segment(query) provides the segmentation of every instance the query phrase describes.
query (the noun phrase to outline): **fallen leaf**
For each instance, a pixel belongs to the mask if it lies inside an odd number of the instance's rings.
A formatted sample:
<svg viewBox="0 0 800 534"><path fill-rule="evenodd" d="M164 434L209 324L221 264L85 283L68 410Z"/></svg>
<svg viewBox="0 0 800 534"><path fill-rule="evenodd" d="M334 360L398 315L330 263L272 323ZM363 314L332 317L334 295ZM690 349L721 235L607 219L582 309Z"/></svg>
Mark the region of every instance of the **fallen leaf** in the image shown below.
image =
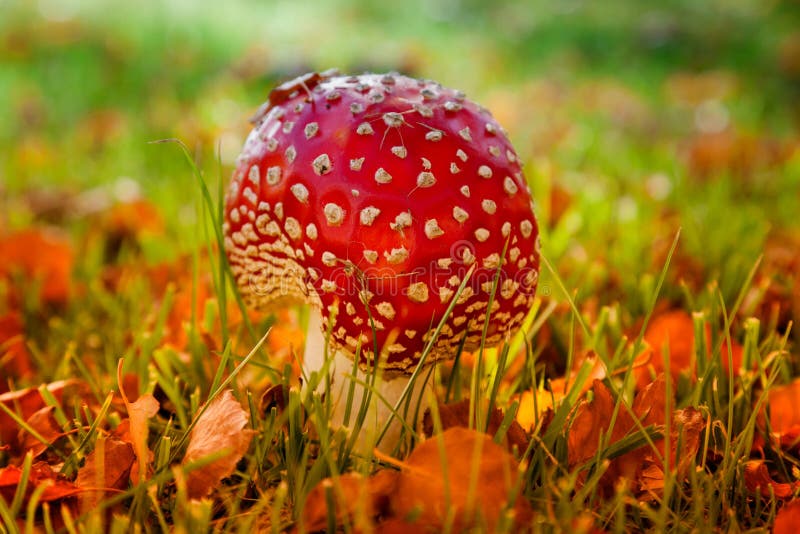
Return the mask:
<svg viewBox="0 0 800 534"><path fill-rule="evenodd" d="M10 312L0 317L0 374L5 378L20 378L27 377L32 371L29 353L25 343L25 335L24 326L21 313L16 312ZM7 391L7 379L0 381L0 393Z"/></svg>
<svg viewBox="0 0 800 534"><path fill-rule="evenodd" d="M54 416L55 406L47 406L33 413L25 422L40 436L46 441L43 442L32 434L23 428L20 429L18 439L21 451L26 452L31 451L34 457L37 457L47 450L50 444L66 434L56 420Z"/></svg>
<svg viewBox="0 0 800 534"><path fill-rule="evenodd" d="M469 415L469 399L465 399L456 403L442 404L438 406L439 417L442 431L456 427L468 428L470 424ZM529 440L525 432L515 419L511 424L506 433L504 440L509 451L517 450L520 455L528 448ZM488 415L487 435L494 437L502 424L504 419L504 413L499 408L495 408ZM429 437L434 434L433 421L430 410L426 410L423 420L423 434Z"/></svg>
<svg viewBox="0 0 800 534"><path fill-rule="evenodd" d="M793 499L782 506L777 514L773 526L773 534L796 534L798 525L800 525L800 499Z"/></svg>
<svg viewBox="0 0 800 534"><path fill-rule="evenodd" d="M192 430L186 453L182 462L184 466L211 455L224 454L201 468L192 470L187 477L187 490L190 498L201 498L209 494L222 479L232 474L239 459L247 452L253 434L253 430L244 430L250 419L230 390L226 390L211 402L199 418Z"/></svg>
<svg viewBox="0 0 800 534"><path fill-rule="evenodd" d="M122 368L123 360L119 359L117 374L117 381L129 418L129 433L138 466L137 470L131 472L131 478L134 483L140 482L146 479L152 454L148 446L149 425L148 420L156 414L160 406L157 400L150 394L141 395L135 402L131 403L125 393L122 375Z"/></svg>
<svg viewBox="0 0 800 534"><path fill-rule="evenodd" d="M769 422L770 438L781 447L788 450L793 448L800 444L800 378L788 384L773 386L767 393L767 401L762 407L758 420L758 425L766 431L765 417Z"/></svg>
<svg viewBox="0 0 800 534"><path fill-rule="evenodd" d="M404 463L391 504L395 517L407 519L413 517L416 529L442 530L449 519L453 519L453 532L474 528L494 532L505 512L509 497L520 474L519 464L504 448L496 444L485 434L455 426L417 445ZM520 530L528 525L532 516L530 504L518 494L510 512L514 530Z"/></svg>
<svg viewBox="0 0 800 534"><path fill-rule="evenodd" d="M369 478L353 472L344 474L337 477L324 479L310 491L303 506L302 521L303 528L307 531L312 532L325 530L328 524L329 509L328 504L330 495L335 508L332 512L338 525L349 524L357 531L367 532L373 529L375 520L381 515L385 515L389 510L391 496L395 493L399 472L391 470L381 470Z"/></svg>
<svg viewBox="0 0 800 534"><path fill-rule="evenodd" d="M4 258L0 265L0 278L10 279L16 276L22 276L26 281L40 284L39 295L43 302L54 304L64 304L71 294L71 274L74 254L71 244L61 233L51 229L33 227L0 237L0 258ZM17 288L12 293L12 300L18 301L22 299L24 288Z"/></svg>
<svg viewBox="0 0 800 534"><path fill-rule="evenodd" d="M97 439L94 450L87 456L84 465L79 469L75 483L79 488L86 490L80 497L81 512L85 513L95 508L105 497L108 490L124 490L128 485L132 468L135 460L133 445L128 442L100 435Z"/></svg>
<svg viewBox="0 0 800 534"><path fill-rule="evenodd" d="M48 465L43 462L38 462L32 465L29 475L28 484L26 490L26 500L33 490L43 484L48 484L40 496L40 502L48 502L74 496L80 493L81 489L58 474ZM8 466L0 470L0 496L8 502L12 501L22 477L23 470L15 466Z"/></svg>
<svg viewBox="0 0 800 534"><path fill-rule="evenodd" d="M800 488L800 483L796 482L792 483L778 482L774 480L764 460L750 460L745 463L744 472L744 482L748 490L754 493L760 492L762 496L770 498L774 495L777 499L788 499L792 497L797 489Z"/></svg>
<svg viewBox="0 0 800 534"><path fill-rule="evenodd" d="M694 323L691 316L683 310L670 310L653 317L643 335L648 347L638 358L633 372L637 382L637 387L641 388L650 383L653 377L665 371L663 351L668 348L669 354L670 372L673 382L677 382L682 373L688 373L693 381L696 376ZM734 341L731 345L731 352L734 370L738 371L741 367L742 347ZM721 362L724 372L729 373L728 343L724 342L721 349ZM709 354L712 349L710 346L711 334L708 328L705 333Z"/></svg>

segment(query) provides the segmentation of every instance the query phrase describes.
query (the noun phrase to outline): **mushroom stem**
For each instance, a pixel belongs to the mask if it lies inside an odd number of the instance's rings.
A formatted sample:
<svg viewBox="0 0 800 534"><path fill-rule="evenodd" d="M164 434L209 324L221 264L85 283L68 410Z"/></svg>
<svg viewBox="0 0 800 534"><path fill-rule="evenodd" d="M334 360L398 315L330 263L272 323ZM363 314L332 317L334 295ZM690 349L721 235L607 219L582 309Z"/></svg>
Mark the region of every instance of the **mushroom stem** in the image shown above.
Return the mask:
<svg viewBox="0 0 800 534"><path fill-rule="evenodd" d="M312 380L312 373L323 371L326 360L328 360L328 381L323 375L317 378L316 392L330 396L332 409L329 423L332 429L344 428L350 431L356 426L358 417L363 405L367 404L366 414L360 427L358 436L355 441L355 451L367 455L375 446L383 453L392 454L400 443L406 424L414 431L425 410L428 396L433 394L433 389L426 376L420 376L414 383L407 400L397 412L398 416L394 416L393 412L410 382L410 375L403 373L390 374L379 372L377 377L353 363L353 356L329 346L326 355L325 336L320 311L313 307L310 314L307 330L303 365L305 377ZM388 422L388 429L381 435Z"/></svg>

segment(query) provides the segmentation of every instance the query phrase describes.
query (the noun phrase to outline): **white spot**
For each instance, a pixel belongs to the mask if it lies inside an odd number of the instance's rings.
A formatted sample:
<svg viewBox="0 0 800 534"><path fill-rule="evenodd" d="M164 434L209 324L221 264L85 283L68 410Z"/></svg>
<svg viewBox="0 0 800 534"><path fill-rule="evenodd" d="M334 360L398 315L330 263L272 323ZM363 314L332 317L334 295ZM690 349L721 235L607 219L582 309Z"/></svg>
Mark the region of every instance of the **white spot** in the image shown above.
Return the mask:
<svg viewBox="0 0 800 534"><path fill-rule="evenodd" d="M470 191L469 186L465 185L460 188L460 193L461 191L462 195L468 198L470 197Z"/></svg>
<svg viewBox="0 0 800 534"><path fill-rule="evenodd" d="M521 252L519 248L517 247L513 247L508 251L510 261L513 262L517 261Z"/></svg>
<svg viewBox="0 0 800 534"><path fill-rule="evenodd" d="M356 309L354 305L350 302L347 302L345 306L346 313L349 315L353 315L356 313Z"/></svg>
<svg viewBox="0 0 800 534"><path fill-rule="evenodd" d="M315 240L317 239L318 235L318 231L316 225L313 223L309 223L306 228L306 234L310 239Z"/></svg>
<svg viewBox="0 0 800 534"><path fill-rule="evenodd" d="M322 253L321 259L324 265L331 267L335 266L337 261L337 257L329 251L326 251Z"/></svg>
<svg viewBox="0 0 800 534"><path fill-rule="evenodd" d="M425 118L429 118L433 117L433 112L432 108L423 104L414 104L413 109L418 113Z"/></svg>
<svg viewBox="0 0 800 534"><path fill-rule="evenodd" d="M256 186L260 186L260 170L258 165L253 165L250 169L248 175L249 180Z"/></svg>
<svg viewBox="0 0 800 534"><path fill-rule="evenodd" d="M455 317L452 321L453 325L457 327L461 326L463 324L467 321L467 317L463 315L461 316Z"/></svg>
<svg viewBox="0 0 800 534"><path fill-rule="evenodd" d="M407 294L410 300L417 303L423 303L427 301L429 297L429 293L427 285L423 282L418 282L409 285L407 289Z"/></svg>
<svg viewBox="0 0 800 534"><path fill-rule="evenodd" d="M503 237L508 237L510 233L511 229L511 226L510 222L506 221L502 226L501 231Z"/></svg>
<svg viewBox="0 0 800 534"><path fill-rule="evenodd" d="M350 169L354 171L358 171L361 170L363 164L365 159L364 157L360 157L362 158L351 159L350 162Z"/></svg>
<svg viewBox="0 0 800 534"><path fill-rule="evenodd" d="M278 184L281 178L281 168L278 166L270 166L267 171L267 182L270 186L274 186Z"/></svg>
<svg viewBox="0 0 800 534"><path fill-rule="evenodd" d="M481 177L486 179L491 178L493 173L491 168L485 165L481 165L478 170L478 173Z"/></svg>
<svg viewBox="0 0 800 534"><path fill-rule="evenodd" d="M269 212L270 210L270 204L267 202L263 201L259 202L259 203L257 208L259 212Z"/></svg>
<svg viewBox="0 0 800 534"><path fill-rule="evenodd" d="M456 174L461 171L460 170L460 169L455 162L451 162L450 166L450 170L451 174Z"/></svg>
<svg viewBox="0 0 800 534"><path fill-rule="evenodd" d="M302 232L301 227L298 220L292 217L287 217L284 226L287 235L292 239L298 240L302 236Z"/></svg>
<svg viewBox="0 0 800 534"><path fill-rule="evenodd" d="M273 137L269 138L266 144L266 148L268 152L273 152L277 149L279 144L278 140Z"/></svg>
<svg viewBox="0 0 800 534"><path fill-rule="evenodd" d="M496 269L500 264L500 257L498 253L494 253L484 258L482 262L484 268L491 269Z"/></svg>
<svg viewBox="0 0 800 534"><path fill-rule="evenodd" d="M476 239L480 242L485 242L489 237L490 233L487 229L483 228L479 228L475 230L474 234Z"/></svg>
<svg viewBox="0 0 800 534"><path fill-rule="evenodd" d="M356 132L360 135L371 135L375 132L374 131L371 125L367 122L362 122L357 128Z"/></svg>
<svg viewBox="0 0 800 534"><path fill-rule="evenodd" d="M406 157L407 155L407 149L403 146L395 146L391 148L391 152L396 156L402 159Z"/></svg>
<svg viewBox="0 0 800 534"><path fill-rule="evenodd" d="M520 224L520 230L524 238L529 238L533 230L533 226L531 222L528 220L523 220Z"/></svg>
<svg viewBox="0 0 800 534"><path fill-rule="evenodd" d="M308 200L309 196L309 192L305 185L299 183L296 184L292 185L290 189L292 193L296 198L300 202L305 204Z"/></svg>
<svg viewBox="0 0 800 534"><path fill-rule="evenodd" d="M425 223L424 231L427 237L431 239L442 236L444 232L440 227L436 219L428 219Z"/></svg>
<svg viewBox="0 0 800 534"><path fill-rule="evenodd" d="M417 186L423 188L431 187L436 183L436 179L432 173L427 171L423 171L418 175L417 180Z"/></svg>
<svg viewBox="0 0 800 534"><path fill-rule="evenodd" d="M330 293L336 291L338 286L337 285L334 281L325 279L321 281L321 287L322 291L326 293Z"/></svg>
<svg viewBox="0 0 800 534"><path fill-rule="evenodd" d="M291 132L294 126L294 121L286 121L283 126L282 131L287 134Z"/></svg>
<svg viewBox="0 0 800 534"><path fill-rule="evenodd" d="M508 195L515 195L518 191L518 187L512 178L508 176L506 176L503 183L504 189Z"/></svg>
<svg viewBox="0 0 800 534"><path fill-rule="evenodd" d="M470 128L467 126L458 132L460 137L466 141L470 142L472 139Z"/></svg>
<svg viewBox="0 0 800 534"><path fill-rule="evenodd" d="M254 205L258 203L258 198L255 192L248 186L244 190L242 194L250 203Z"/></svg>
<svg viewBox="0 0 800 534"><path fill-rule="evenodd" d="M399 343L393 343L387 347L386 350L391 354L401 353L407 350L407 348L403 345Z"/></svg>
<svg viewBox="0 0 800 534"><path fill-rule="evenodd" d="M425 136L425 139L431 141L436 142L441 140L443 136L443 132L439 130L434 130L427 132Z"/></svg>
<svg viewBox="0 0 800 534"><path fill-rule="evenodd" d="M332 167L330 159L328 154L323 153L318 156L313 160L312 165L316 174L320 176L326 174L330 171Z"/></svg>
<svg viewBox="0 0 800 534"><path fill-rule="evenodd" d="M404 247L402 246L398 248L394 248L389 252L384 252L384 256L389 263L396 264L402 263L408 259L409 251Z"/></svg>
<svg viewBox="0 0 800 534"><path fill-rule="evenodd" d="M396 312L393 306L388 302L382 302L376 305L377 313L389 320L393 320L396 316Z"/></svg>
<svg viewBox="0 0 800 534"><path fill-rule="evenodd" d="M387 126L391 128L398 127L402 125L404 121L402 114L395 112L388 112L384 113L382 117L384 122Z"/></svg>
<svg viewBox="0 0 800 534"><path fill-rule="evenodd" d="M380 184L386 184L392 182L392 177L386 170L381 167L375 173L375 181Z"/></svg>
<svg viewBox="0 0 800 534"><path fill-rule="evenodd" d="M390 223L390 228L393 230L401 230L412 225L412 218L410 212L406 211L400 213L395 217L395 221L392 223Z"/></svg>
<svg viewBox="0 0 800 534"><path fill-rule="evenodd" d="M517 158L515 153L509 149L506 152L506 156L509 162L514 163L512 162L516 162Z"/></svg>
<svg viewBox="0 0 800 534"><path fill-rule="evenodd" d="M421 158L423 167L426 170L430 170L432 166L430 160L424 157Z"/></svg>
<svg viewBox="0 0 800 534"><path fill-rule="evenodd" d="M466 153L461 149L458 149L456 153L457 157L463 161L461 162L466 162L468 158Z"/></svg>
<svg viewBox="0 0 800 534"><path fill-rule="evenodd" d="M409 338L409 339L413 339L417 334L417 331L415 330L406 329L404 332L405 336Z"/></svg>
<svg viewBox="0 0 800 534"><path fill-rule="evenodd" d="M241 217L239 212L237 209L233 209L230 211L229 218L235 223L239 223L241 219L239 218Z"/></svg>
<svg viewBox="0 0 800 534"><path fill-rule="evenodd" d="M453 262L454 261L452 258L448 257L449 258L441 258L437 260L437 264L439 268L446 269L448 269Z"/></svg>
<svg viewBox="0 0 800 534"><path fill-rule="evenodd" d="M329 101L335 101L341 98L341 92L337 90L332 91L326 95L326 100Z"/></svg>
<svg viewBox="0 0 800 534"><path fill-rule="evenodd" d="M360 224L367 226L371 226L376 218L380 213L379 209L373 206L368 206L360 211Z"/></svg>
<svg viewBox="0 0 800 534"><path fill-rule="evenodd" d="M274 207L274 213L279 220L283 218L284 214L283 210L283 206L282 202L277 202Z"/></svg>
<svg viewBox="0 0 800 534"><path fill-rule="evenodd" d="M353 197L358 197L360 194L360 192L356 189L351 189L351 193Z"/></svg>
<svg viewBox="0 0 800 534"><path fill-rule="evenodd" d="M288 162L292 164L296 157L296 150L294 146L290 146L286 149L285 154L285 156Z"/></svg>
<svg viewBox="0 0 800 534"><path fill-rule="evenodd" d="M490 123L486 123L485 126L485 130L488 135L495 135L496 133L496 129L494 125Z"/></svg>
<svg viewBox="0 0 800 534"><path fill-rule="evenodd" d="M351 103L350 106L350 112L355 115L360 113L363 112L363 105L359 103Z"/></svg>
<svg viewBox="0 0 800 534"><path fill-rule="evenodd" d="M439 298L442 303L449 301L454 294L453 290L445 286L441 286L439 289Z"/></svg>
<svg viewBox="0 0 800 534"><path fill-rule="evenodd" d="M456 102L452 101L446 101L443 106L446 111L450 112L454 112L458 111L462 109L462 105Z"/></svg>
<svg viewBox="0 0 800 534"><path fill-rule="evenodd" d="M481 203L482 209L488 214L493 215L496 211L497 207L495 202L490 199L483 199Z"/></svg>
<svg viewBox="0 0 800 534"><path fill-rule="evenodd" d="M328 203L324 206L323 211L327 221L330 226L337 226L341 225L344 219L345 215L345 210L337 204L333 203Z"/></svg>
<svg viewBox="0 0 800 534"><path fill-rule="evenodd" d="M363 256L366 261L371 264L373 264L377 261L378 257L378 252L374 250L368 250L368 249L363 251Z"/></svg>
<svg viewBox="0 0 800 534"><path fill-rule="evenodd" d="M310 138L315 136L319 131L319 126L317 122L310 122L305 126L304 131L306 139L310 139Z"/></svg>
<svg viewBox="0 0 800 534"><path fill-rule="evenodd" d="M453 217L456 221L460 223L464 223L468 219L469 215L465 210L458 206L453 207Z"/></svg>

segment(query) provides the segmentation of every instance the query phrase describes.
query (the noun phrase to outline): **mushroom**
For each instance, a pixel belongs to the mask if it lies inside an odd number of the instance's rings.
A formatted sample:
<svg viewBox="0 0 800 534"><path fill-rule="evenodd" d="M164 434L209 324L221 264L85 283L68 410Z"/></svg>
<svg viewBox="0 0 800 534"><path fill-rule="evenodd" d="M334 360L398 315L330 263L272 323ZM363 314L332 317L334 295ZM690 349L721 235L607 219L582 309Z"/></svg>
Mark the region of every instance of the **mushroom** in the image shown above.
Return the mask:
<svg viewBox="0 0 800 534"><path fill-rule="evenodd" d="M248 305L261 309L298 302L311 306L303 368L309 377L328 366L334 425L353 427L361 396L373 397L361 431L379 442L380 449L392 451L403 427L398 421L388 424L395 406L410 419L425 400L429 386L421 372L410 386L409 378L415 370L454 357L459 346L471 350L500 343L517 330L533 303L539 269L539 238L532 200L518 158L505 132L487 110L465 98L464 94L431 82L395 74L343 76L330 72L308 74L277 87L253 119L255 126L246 141L227 193L224 226L225 248L238 288ZM346 408L347 398L353 398L355 407Z"/></svg>

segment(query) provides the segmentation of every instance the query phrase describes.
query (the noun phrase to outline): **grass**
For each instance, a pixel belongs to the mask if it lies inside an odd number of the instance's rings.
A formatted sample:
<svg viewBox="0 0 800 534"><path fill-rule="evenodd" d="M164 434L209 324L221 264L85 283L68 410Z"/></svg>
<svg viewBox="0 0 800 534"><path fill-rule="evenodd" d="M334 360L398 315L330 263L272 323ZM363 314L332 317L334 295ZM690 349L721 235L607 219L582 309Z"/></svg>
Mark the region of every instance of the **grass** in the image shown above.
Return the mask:
<svg viewBox="0 0 800 534"><path fill-rule="evenodd" d="M460 88L492 109L512 135L537 202L545 255L537 305L521 334L500 351L455 355L455 366L432 373L443 398L471 400L469 422L484 429L490 406L505 410L497 441L523 407L534 413L530 448L518 453L525 467L517 489L533 505L536 530L714 531L767 529L782 502L746 488L743 469L762 430L757 420L771 390L798 377L796 327L800 173L798 79L783 50L800 17L792 2L740 1L726 6L675 0L644 10L633 0L603 5L512 0L500 2L409 2L401 6L339 0L329 3L239 3L226 7L143 2L143 7L88 2L71 13L70 3L3 3L0 39L0 94L10 118L0 121L0 232L56 226L74 250L70 297L56 306L41 302L42 285L18 273L0 278L1 315L20 310L34 371L21 379L1 373L14 389L76 377L88 386L73 403L42 393L69 437L50 448L62 473L72 477L107 429L116 428L124 417L112 400L119 359L143 392L156 392L164 408L150 423L153 476L112 496L86 515L41 499L44 488L26 495L24 483L0 499L0 532L160 531L215 532L281 531L298 525L309 492L325 478L352 471L370 474L382 460L356 455L348 436L327 426L327 400L300 387L282 336L302 322L302 309L258 317L246 314L220 254L221 199L234 157L247 131L247 118L277 81L299 71L336 65L345 70L402 69ZM635 388L632 368L649 321L668 307L693 312L697 380L668 380L676 409L696 407L706 422L699 453L681 479L668 470L661 498L637 499L629 483L604 496L603 476L615 458L670 433L671 427L641 424L613 444L607 430L582 476L568 466L568 430L593 366L583 355L592 349L607 372L604 382L614 393L613 419L631 415ZM177 464L205 403L232 384L256 432L246 456L210 499L190 500L185 490L188 467ZM155 206L155 225L114 226L107 214L133 197ZM796 482L800 461L793 450L768 445L763 451L777 478ZM704 129L698 106L709 101L722 106L725 126L719 134ZM724 371L731 339L743 345L743 371L733 376ZM34 476L32 457L14 458L0 448L0 466L20 465L23 480ZM281 388L284 406L262 405L259 396L269 385ZM30 426L11 409L0 406L23 429ZM5 299L25 283L22 303ZM549 417L541 405L549 395L555 410ZM150 143L177 136L185 145Z"/></svg>

